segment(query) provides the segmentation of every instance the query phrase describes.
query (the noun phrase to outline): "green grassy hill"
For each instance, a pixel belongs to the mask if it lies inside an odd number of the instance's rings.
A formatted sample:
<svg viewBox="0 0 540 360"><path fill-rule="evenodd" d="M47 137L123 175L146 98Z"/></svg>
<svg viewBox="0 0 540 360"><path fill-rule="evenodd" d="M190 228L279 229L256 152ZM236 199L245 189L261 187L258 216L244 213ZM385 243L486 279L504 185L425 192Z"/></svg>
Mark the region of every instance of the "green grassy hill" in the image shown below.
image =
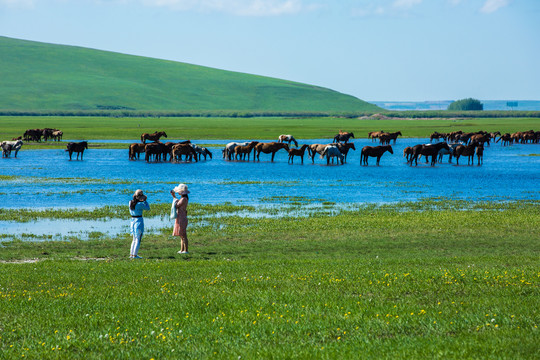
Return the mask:
<svg viewBox="0 0 540 360"><path fill-rule="evenodd" d="M272 78L227 71L182 63L63 45L57 45L0 37L0 110L78 110L119 109L175 111L214 111L219 110L253 112L330 112L379 111L378 107L351 96L315 86Z"/></svg>

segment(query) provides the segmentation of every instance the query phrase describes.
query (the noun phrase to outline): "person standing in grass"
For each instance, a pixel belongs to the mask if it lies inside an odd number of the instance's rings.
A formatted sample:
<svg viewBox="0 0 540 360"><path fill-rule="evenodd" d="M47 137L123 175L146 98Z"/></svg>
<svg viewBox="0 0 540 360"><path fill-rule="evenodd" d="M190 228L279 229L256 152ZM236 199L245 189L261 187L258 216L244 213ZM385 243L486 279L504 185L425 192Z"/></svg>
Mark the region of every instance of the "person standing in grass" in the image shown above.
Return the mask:
<svg viewBox="0 0 540 360"><path fill-rule="evenodd" d="M188 254L188 248L187 227L188 223L187 214L187 208L189 199L188 196L189 192L187 185L183 184L180 184L172 190L170 192L173 197L173 202L172 206L175 222L172 236L180 236L181 240L181 249L177 252L180 254ZM182 197L179 199L177 199L175 193L177 193Z"/></svg>
<svg viewBox="0 0 540 360"><path fill-rule="evenodd" d="M147 197L144 195L142 190L139 189L134 192L133 199L129 203L129 208L131 216L131 221L130 228L133 239L131 246L130 253L130 259L142 259L138 254L140 244L144 231L143 210L151 210L147 201Z"/></svg>

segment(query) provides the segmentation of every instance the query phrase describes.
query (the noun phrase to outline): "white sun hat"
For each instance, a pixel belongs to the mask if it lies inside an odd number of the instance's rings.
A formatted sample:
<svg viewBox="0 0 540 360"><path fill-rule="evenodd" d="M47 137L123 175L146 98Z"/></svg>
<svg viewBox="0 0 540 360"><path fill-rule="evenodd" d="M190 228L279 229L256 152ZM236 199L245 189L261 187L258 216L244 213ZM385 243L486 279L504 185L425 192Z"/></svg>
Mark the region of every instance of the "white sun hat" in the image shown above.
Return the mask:
<svg viewBox="0 0 540 360"><path fill-rule="evenodd" d="M190 193L186 184L180 184L173 189L174 191L175 192L181 195L186 195Z"/></svg>

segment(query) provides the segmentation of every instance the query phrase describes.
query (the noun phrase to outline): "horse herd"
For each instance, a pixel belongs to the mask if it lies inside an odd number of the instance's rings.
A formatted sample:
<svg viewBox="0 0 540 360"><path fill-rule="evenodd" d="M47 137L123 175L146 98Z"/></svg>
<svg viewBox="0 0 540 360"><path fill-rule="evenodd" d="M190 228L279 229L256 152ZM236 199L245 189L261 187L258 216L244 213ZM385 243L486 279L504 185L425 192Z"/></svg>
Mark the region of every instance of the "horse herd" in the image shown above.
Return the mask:
<svg viewBox="0 0 540 360"><path fill-rule="evenodd" d="M444 155L449 155L449 163L454 156L458 165L460 157L468 157L468 164L474 164L474 157L477 157L477 164L482 165L483 159L484 145L489 145L492 140L496 143L500 141L503 146L515 143L540 143L540 131L529 130L524 132L507 133L502 135L498 132L490 133L482 131L471 133L466 133L459 131L448 133L433 132L430 137L430 143L406 147L402 152L409 165L418 165L418 159L424 156L426 163L430 157L432 166L442 161ZM355 138L354 133L340 130L338 134L333 137L333 142L328 144L304 144L299 146L298 141L291 135L280 135L277 142L229 142L222 151L223 159L230 160L249 160L252 152L254 161L259 160L261 153L270 155L273 162L277 152L282 149L288 152L288 162L294 163L294 157L299 157L303 165L306 149L313 164L317 154L329 164L336 159L338 164L345 164L349 150L356 150L354 143L349 140ZM206 148L193 144L188 140L180 142L160 142L161 137L167 138L167 134L163 130L150 134L145 132L141 136L141 143L134 143L129 145L129 160L135 160L140 159L140 154L145 153L145 161L182 161L184 156L186 161L200 161L204 155L205 161L208 155L212 160L212 153ZM381 145L377 146L364 146L361 150L360 165L368 165L368 157L375 157L378 166L382 156L387 152L394 154L390 142L396 143L397 137L402 135L401 131L393 132L376 131L368 133L368 137L374 141L379 140ZM41 141L41 135L45 141L50 138L57 141L63 134L58 129L31 129L26 131L23 137L32 141ZM16 157L23 144L22 137L1 143L2 156L8 158L13 150ZM66 150L71 161L73 152L83 160L84 150L89 148L86 141L68 143ZM445 141L432 143L441 139ZM291 148L291 142L296 146Z"/></svg>

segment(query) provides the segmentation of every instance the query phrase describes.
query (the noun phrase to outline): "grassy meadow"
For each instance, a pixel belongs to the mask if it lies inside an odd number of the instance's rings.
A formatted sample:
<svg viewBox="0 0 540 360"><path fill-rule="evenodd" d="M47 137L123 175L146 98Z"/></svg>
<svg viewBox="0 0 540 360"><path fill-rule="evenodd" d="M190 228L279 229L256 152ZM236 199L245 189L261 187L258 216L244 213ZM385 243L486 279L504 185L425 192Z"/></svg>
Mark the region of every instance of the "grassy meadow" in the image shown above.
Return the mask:
<svg viewBox="0 0 540 360"><path fill-rule="evenodd" d="M190 255L178 255L179 241L170 236L172 225L166 222L160 232L144 235L140 253L145 259L131 262L127 257L130 241L128 233L113 239L100 237L87 241L78 240L34 242L5 241L0 249L0 352L5 359L23 358L140 358L144 359L189 358L255 359L260 358L483 358L532 359L537 357L540 316L540 271L539 206L537 202L475 203L444 200L377 206L364 206L334 215L316 213L303 217L246 218L236 214L242 210L265 212L252 207L190 205ZM70 218L70 210L40 211L20 210L12 214L0 211L0 219ZM83 218L123 218L120 208L110 207L79 215ZM149 215L167 213L167 204L156 206Z"/></svg>
<svg viewBox="0 0 540 360"><path fill-rule="evenodd" d="M0 110L95 110L108 109L176 111L220 110L255 111L378 111L378 107L349 95L321 87L279 79L211 68L189 64L71 46L58 45L0 37Z"/></svg>
<svg viewBox="0 0 540 360"><path fill-rule="evenodd" d="M387 119L379 120L336 118L284 118L280 117L240 118L205 117L185 118L121 118L99 117L72 117L6 116L0 118L0 138L4 140L20 136L28 129L50 127L64 131L64 139L139 139L143 132L151 133L164 130L170 139L252 139L275 140L281 134L293 134L297 139L332 138L340 129L353 132L357 138L366 138L369 132L382 130L392 132L401 131L404 137L427 137L435 131L446 132L461 130L466 131L498 131L502 133L537 129L540 119L536 118L478 118L456 119ZM48 143L39 145L45 148L58 145Z"/></svg>

